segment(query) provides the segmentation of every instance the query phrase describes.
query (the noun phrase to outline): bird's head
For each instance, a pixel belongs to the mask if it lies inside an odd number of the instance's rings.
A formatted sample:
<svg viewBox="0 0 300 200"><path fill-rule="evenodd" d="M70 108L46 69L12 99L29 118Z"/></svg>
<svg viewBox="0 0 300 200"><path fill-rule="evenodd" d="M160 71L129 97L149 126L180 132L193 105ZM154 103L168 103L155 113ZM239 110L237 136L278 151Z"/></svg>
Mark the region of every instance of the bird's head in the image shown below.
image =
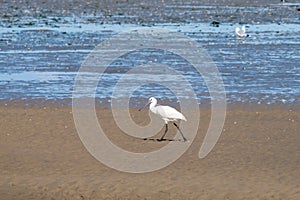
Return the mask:
<svg viewBox="0 0 300 200"><path fill-rule="evenodd" d="M156 104L157 102L156 98L152 97L150 98L149 98L147 103L144 107L139 109L139 111L140 111L150 104L152 104L150 103Z"/></svg>
<svg viewBox="0 0 300 200"><path fill-rule="evenodd" d="M153 104L155 106L157 103L157 99L153 97L152 97L148 99L148 103L145 105Z"/></svg>
<svg viewBox="0 0 300 200"><path fill-rule="evenodd" d="M150 97L148 100L149 105L151 103L157 102L157 101L154 97Z"/></svg>

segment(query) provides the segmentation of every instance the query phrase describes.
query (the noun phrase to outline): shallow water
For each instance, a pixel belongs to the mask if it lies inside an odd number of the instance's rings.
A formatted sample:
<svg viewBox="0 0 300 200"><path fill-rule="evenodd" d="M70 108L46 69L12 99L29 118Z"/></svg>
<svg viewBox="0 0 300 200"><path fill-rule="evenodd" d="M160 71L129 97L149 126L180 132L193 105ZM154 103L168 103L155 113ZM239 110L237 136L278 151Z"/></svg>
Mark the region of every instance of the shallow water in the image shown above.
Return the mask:
<svg viewBox="0 0 300 200"><path fill-rule="evenodd" d="M300 104L300 25L295 17L286 23L262 23L246 24L249 37L237 38L234 34L235 27L241 25L233 23L222 23L217 26L207 23L153 23L151 27L165 28L174 31L180 32L198 42L210 55L222 76L226 92L227 101L232 103L285 104ZM54 25L16 26L8 27L3 25L0 31L0 99L9 100L21 99L25 100L42 99L52 100L71 99L75 78L82 63L95 46L119 32L142 27L137 24L104 24L80 22L72 23L61 23L60 21L71 21L69 17L59 17L58 25ZM200 104L210 100L209 92L203 79L188 63L178 56L157 50L146 50L140 51L133 51L115 60L107 69L97 88L96 98L109 102L111 97L118 98L123 98L123 93L112 94L115 85L124 73L138 65L148 63L160 63L171 67L184 75L196 93L197 99ZM138 99L153 96L163 99L176 99L175 95L166 87L156 84L146 83L131 94L133 101L139 102ZM152 72L154 78L171 85L175 77L159 70ZM133 83L142 75L137 76L132 75L131 79ZM185 91L182 91L179 96L185 98ZM130 88L130 79L127 86ZM127 90L125 85L124 96ZM94 81L92 76L90 81Z"/></svg>

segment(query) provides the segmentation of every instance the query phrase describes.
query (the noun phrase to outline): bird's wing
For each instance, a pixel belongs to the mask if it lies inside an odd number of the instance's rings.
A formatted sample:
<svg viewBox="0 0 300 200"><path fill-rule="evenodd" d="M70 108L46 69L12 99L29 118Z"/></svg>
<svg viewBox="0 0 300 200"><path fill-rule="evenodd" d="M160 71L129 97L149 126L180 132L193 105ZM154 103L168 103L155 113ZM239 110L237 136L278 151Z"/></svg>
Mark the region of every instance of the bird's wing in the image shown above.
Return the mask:
<svg viewBox="0 0 300 200"><path fill-rule="evenodd" d="M162 117L162 118L175 119L179 119L183 120L187 121L186 120L185 116L175 109L171 107L167 106L156 106L156 113Z"/></svg>
<svg viewBox="0 0 300 200"><path fill-rule="evenodd" d="M242 32L245 34L246 33L246 29L244 24L242 27Z"/></svg>
<svg viewBox="0 0 300 200"><path fill-rule="evenodd" d="M240 33L240 28L238 27L236 27L235 31L238 36Z"/></svg>

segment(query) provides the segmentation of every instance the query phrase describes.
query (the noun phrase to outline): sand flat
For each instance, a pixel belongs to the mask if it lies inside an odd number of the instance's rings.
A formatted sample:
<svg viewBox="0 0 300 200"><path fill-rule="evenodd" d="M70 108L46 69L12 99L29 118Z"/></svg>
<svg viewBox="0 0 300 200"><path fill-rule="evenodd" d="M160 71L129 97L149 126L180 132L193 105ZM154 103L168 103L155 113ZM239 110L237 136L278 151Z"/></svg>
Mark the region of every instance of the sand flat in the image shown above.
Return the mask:
<svg viewBox="0 0 300 200"><path fill-rule="evenodd" d="M201 109L202 122L195 140L187 152L178 160L164 169L154 172L142 174L132 174L120 172L109 168L92 157L87 151L81 142L75 129L71 108L55 106L42 107L4 106L0 107L0 127L1 131L0 150L0 189L1 199L300 199L300 193L300 133L300 110L273 106L263 109L254 107L250 110L245 110L238 106L227 111L227 115L223 132L217 144L211 153L203 159L198 159L198 152L205 133L210 116L209 110ZM102 109L98 108L98 117L103 129L107 131L111 140L121 147L133 151L149 151L164 146L168 142L161 142L145 141L133 138L123 133L112 120L110 109ZM147 123L147 111L141 112L131 108L132 117L140 124ZM172 137L172 132L167 136Z"/></svg>

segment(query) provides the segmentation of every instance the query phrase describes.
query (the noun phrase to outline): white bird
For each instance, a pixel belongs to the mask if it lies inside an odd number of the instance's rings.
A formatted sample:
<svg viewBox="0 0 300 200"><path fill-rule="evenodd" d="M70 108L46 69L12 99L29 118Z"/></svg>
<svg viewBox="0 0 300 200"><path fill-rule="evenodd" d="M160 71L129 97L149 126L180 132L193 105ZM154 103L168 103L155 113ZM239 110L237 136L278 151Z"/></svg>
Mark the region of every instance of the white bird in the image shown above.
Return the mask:
<svg viewBox="0 0 300 200"><path fill-rule="evenodd" d="M164 120L165 124L165 131L163 135L159 140L160 141L162 141L164 138L168 130L168 122L173 122L174 126L178 129L184 141L188 141L187 140L178 126L174 121L181 120L187 121L184 115L175 109L169 106L167 106L157 105L157 99L153 97L152 97L150 98L149 98L148 102L143 108L139 109L139 111L146 107L146 106L150 104L149 109L150 107L150 111L159 116Z"/></svg>
<svg viewBox="0 0 300 200"><path fill-rule="evenodd" d="M246 29L244 24L242 27L243 28L236 27L235 32L237 36L242 37L248 36L246 33Z"/></svg>

